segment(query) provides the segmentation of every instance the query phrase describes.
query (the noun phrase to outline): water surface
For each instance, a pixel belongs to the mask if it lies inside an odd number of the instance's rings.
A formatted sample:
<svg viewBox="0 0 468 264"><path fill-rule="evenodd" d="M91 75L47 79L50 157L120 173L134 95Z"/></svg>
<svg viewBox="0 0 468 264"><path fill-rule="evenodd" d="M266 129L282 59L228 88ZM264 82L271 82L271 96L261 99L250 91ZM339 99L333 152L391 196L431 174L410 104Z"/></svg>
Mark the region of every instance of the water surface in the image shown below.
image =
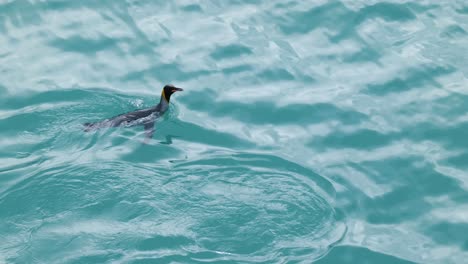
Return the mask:
<svg viewBox="0 0 468 264"><path fill-rule="evenodd" d="M467 55L468 5L463 1L221 1L76 1L0 0L0 263L312 263L463 263L468 256L467 217L468 122ZM141 127L103 130L84 134L80 125L155 104L165 83L173 83L186 89L173 97L169 111L157 124L153 141L143 145L144 133Z"/></svg>

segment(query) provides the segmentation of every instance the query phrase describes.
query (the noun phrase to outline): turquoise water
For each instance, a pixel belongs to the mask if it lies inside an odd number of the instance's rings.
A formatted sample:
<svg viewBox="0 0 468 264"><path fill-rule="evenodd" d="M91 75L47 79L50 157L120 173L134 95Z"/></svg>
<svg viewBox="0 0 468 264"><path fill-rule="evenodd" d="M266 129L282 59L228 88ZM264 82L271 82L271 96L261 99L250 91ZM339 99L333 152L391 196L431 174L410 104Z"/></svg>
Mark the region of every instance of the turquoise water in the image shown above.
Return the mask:
<svg viewBox="0 0 468 264"><path fill-rule="evenodd" d="M242 1L162 1L138 0L76 1L0 0L0 263L312 263L464 263L468 256L468 102L467 59L468 3L464 1ZM172 98L169 112L157 122L154 139L143 145L144 133L141 127L102 130L95 133L83 133L81 123L96 121L138 108L149 107L158 102L161 89L168 82L186 89Z"/></svg>

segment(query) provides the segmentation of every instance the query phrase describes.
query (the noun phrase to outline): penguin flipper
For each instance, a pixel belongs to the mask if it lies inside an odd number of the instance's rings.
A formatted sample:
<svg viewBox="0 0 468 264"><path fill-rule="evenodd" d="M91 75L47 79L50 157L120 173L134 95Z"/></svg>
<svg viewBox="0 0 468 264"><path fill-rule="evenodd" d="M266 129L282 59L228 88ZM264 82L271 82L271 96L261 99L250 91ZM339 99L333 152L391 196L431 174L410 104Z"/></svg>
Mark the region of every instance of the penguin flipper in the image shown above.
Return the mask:
<svg viewBox="0 0 468 264"><path fill-rule="evenodd" d="M154 126L155 122L153 121L149 122L144 124L145 136L145 140L149 140L152 139L155 130Z"/></svg>

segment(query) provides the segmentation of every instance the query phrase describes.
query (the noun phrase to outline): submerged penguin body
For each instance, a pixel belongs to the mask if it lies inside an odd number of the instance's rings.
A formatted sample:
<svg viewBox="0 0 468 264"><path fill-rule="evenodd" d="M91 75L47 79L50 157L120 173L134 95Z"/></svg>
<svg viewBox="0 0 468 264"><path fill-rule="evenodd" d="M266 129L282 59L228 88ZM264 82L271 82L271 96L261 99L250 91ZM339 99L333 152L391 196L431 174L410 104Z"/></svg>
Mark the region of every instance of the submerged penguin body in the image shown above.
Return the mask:
<svg viewBox="0 0 468 264"><path fill-rule="evenodd" d="M139 125L143 125L145 130L145 136L148 138L152 138L154 131L154 124L156 119L164 114L168 110L169 106L169 101L172 94L178 91L183 91L183 89L176 87L172 85L166 85L162 91L160 102L156 106L144 109L142 109L122 114L98 122L90 123L83 123L85 132L97 130L103 128L114 127L118 127L122 126L126 127Z"/></svg>

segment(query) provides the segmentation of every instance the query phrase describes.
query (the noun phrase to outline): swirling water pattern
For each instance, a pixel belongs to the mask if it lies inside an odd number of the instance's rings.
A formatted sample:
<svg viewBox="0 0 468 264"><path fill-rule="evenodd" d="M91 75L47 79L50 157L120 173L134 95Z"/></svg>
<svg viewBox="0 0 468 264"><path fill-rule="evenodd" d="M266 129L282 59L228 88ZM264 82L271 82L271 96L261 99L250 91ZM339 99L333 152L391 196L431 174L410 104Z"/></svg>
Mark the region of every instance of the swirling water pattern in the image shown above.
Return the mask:
<svg viewBox="0 0 468 264"><path fill-rule="evenodd" d="M468 4L464 1L242 1L174 1L126 0L78 1L0 0L0 263L261 263L463 263L468 256L467 182L468 146L466 137L468 126L467 54ZM157 132L150 144L142 144L142 128L111 129L83 134L81 124L156 103L164 83L174 83L187 89L174 97L169 113L157 123Z"/></svg>

